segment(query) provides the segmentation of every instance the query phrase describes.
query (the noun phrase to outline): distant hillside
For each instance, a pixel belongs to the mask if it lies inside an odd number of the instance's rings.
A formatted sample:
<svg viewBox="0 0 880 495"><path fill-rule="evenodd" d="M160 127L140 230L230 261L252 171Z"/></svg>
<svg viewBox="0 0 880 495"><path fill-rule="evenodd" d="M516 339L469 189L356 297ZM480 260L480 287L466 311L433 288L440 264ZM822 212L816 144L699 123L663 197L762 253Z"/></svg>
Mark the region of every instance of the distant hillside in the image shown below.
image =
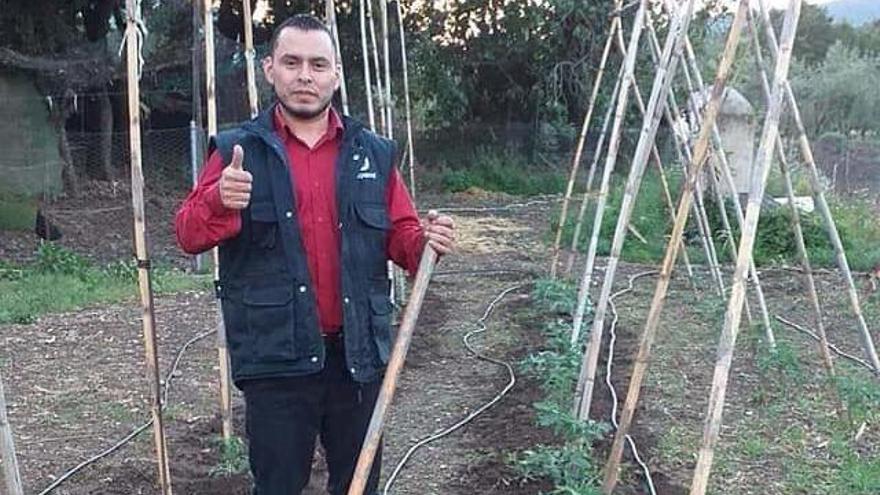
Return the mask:
<svg viewBox="0 0 880 495"><path fill-rule="evenodd" d="M880 0L838 0L825 5L828 12L835 20L846 21L854 25L858 25L880 19Z"/></svg>

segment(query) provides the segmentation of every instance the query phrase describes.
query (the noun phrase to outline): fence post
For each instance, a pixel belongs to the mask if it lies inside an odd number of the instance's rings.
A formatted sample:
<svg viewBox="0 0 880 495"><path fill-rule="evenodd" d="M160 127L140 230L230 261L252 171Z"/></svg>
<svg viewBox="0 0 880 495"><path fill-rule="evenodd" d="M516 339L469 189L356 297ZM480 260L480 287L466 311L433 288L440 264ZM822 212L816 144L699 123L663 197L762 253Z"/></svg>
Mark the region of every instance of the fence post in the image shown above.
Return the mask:
<svg viewBox="0 0 880 495"><path fill-rule="evenodd" d="M190 143L191 179L193 188L195 188L197 183L198 177L200 157L201 153L200 138L200 130L195 121L191 119L190 124ZM203 269L202 254L197 254L192 259L192 267L195 273L201 273Z"/></svg>

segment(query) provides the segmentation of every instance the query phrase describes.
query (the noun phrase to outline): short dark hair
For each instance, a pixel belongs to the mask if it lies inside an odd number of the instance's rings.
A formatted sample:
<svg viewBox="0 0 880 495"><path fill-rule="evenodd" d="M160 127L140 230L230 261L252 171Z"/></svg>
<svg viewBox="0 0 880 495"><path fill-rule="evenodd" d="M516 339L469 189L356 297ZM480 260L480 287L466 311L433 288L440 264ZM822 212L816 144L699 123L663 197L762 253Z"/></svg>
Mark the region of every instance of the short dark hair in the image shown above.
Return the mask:
<svg viewBox="0 0 880 495"><path fill-rule="evenodd" d="M329 27L318 18L309 14L296 14L286 19L275 27L270 41L271 53L275 52L280 35L284 29L289 28L297 29L303 31L321 31L327 34L331 41L335 55L336 45L332 33Z"/></svg>

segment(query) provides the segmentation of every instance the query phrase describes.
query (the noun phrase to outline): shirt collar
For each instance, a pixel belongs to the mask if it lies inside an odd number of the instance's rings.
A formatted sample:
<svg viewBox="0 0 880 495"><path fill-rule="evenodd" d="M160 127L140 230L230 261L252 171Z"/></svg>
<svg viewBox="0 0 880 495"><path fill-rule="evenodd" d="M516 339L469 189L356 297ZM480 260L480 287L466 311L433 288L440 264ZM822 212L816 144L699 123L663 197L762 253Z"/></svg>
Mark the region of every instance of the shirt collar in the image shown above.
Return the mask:
<svg viewBox="0 0 880 495"><path fill-rule="evenodd" d="M328 113L328 125L325 134L319 139L318 143L320 143L338 138L343 133L344 129L343 121L335 109L331 106ZM283 117L281 105L276 103L273 119L276 131L282 138L285 142L289 139L299 139L289 127Z"/></svg>

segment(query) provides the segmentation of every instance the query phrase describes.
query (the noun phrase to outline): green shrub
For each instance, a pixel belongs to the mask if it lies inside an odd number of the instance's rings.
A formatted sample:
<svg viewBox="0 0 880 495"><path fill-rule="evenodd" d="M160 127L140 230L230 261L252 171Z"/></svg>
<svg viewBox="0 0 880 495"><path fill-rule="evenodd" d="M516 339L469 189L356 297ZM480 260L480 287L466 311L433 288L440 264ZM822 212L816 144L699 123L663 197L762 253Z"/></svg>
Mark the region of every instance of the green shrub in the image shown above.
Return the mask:
<svg viewBox="0 0 880 495"><path fill-rule="evenodd" d="M540 165L530 164L524 156L509 151L503 148L483 146L478 148L467 160L466 166L447 167L442 171L441 185L444 190L450 192L461 192L473 187L488 191L501 192L516 195L533 195L563 192L565 185L565 179L561 171Z"/></svg>
<svg viewBox="0 0 880 495"><path fill-rule="evenodd" d="M621 253L622 259L634 262L654 263L661 261L665 252L667 238L672 226L668 207L659 177L652 168L645 173L631 216L630 224L648 243L643 243L632 232L628 232ZM618 176L613 179L602 221L597 251L597 255L604 256L609 255L621 206L626 177ZM596 198L592 197L589 202L578 242L579 251L586 252L588 248L595 218ZM579 201L571 205L563 234L563 246L570 246L574 231L580 205ZM681 178L679 173L668 173L669 186L672 191L677 191ZM559 223L558 213L556 218L552 221L549 235L554 236ZM594 190L598 190L599 184L595 183ZM699 252L694 255L699 258Z"/></svg>

